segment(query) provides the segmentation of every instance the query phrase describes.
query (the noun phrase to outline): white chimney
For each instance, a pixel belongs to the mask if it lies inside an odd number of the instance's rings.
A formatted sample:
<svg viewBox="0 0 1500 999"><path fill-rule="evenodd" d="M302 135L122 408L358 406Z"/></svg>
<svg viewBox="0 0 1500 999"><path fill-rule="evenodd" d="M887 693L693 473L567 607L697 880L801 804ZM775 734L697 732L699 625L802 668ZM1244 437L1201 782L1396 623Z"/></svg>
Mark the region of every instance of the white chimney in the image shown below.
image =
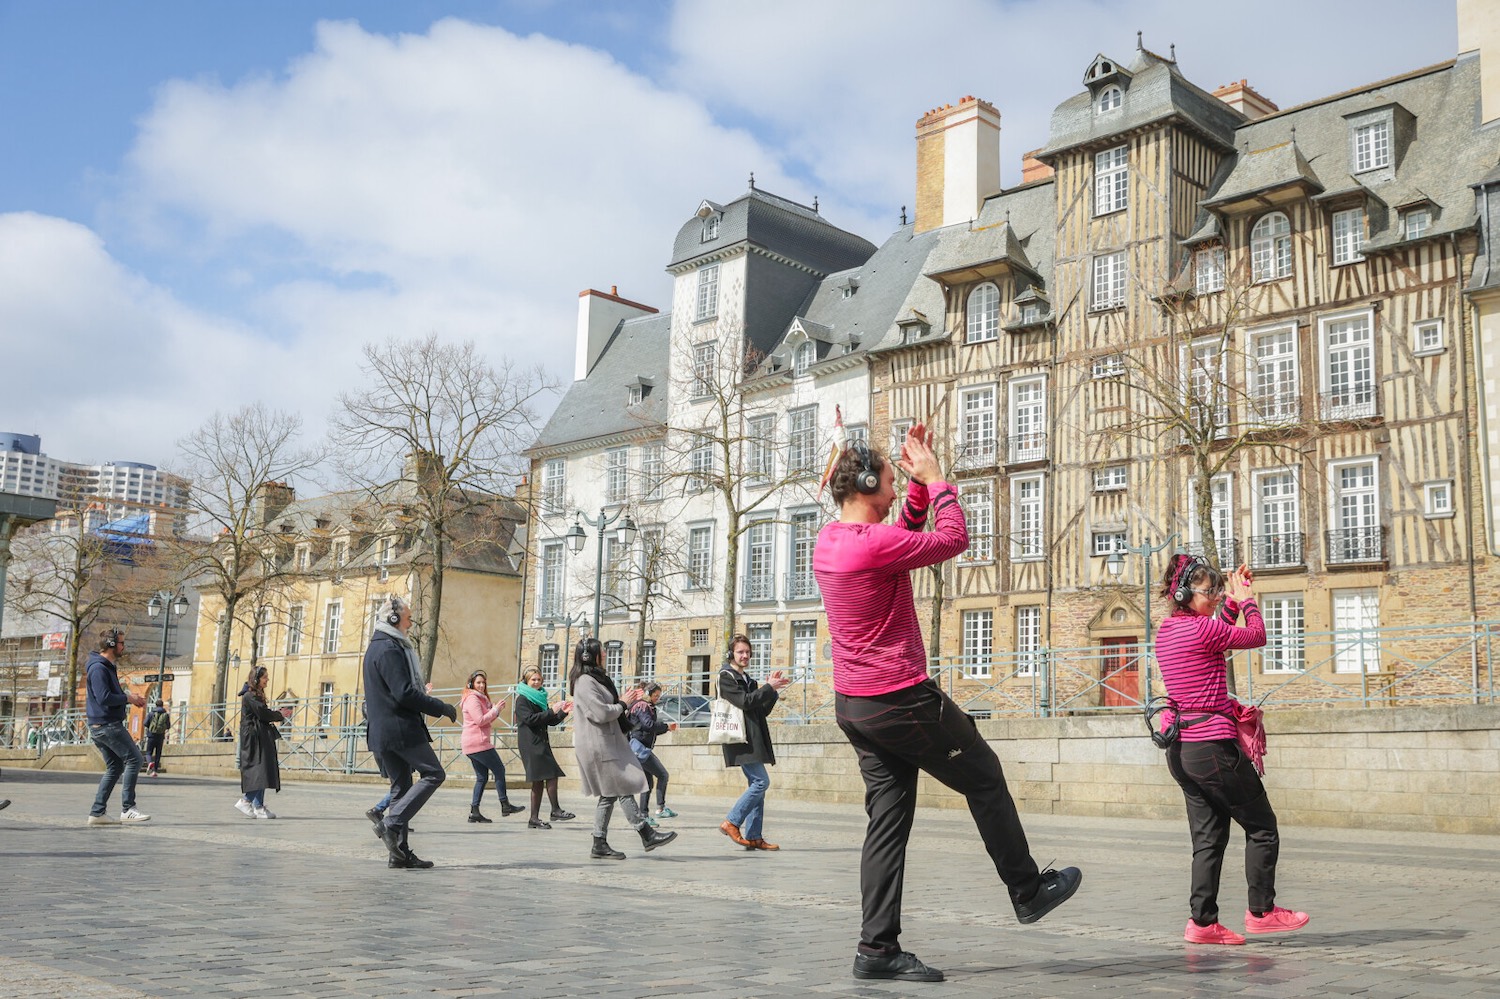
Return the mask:
<svg viewBox="0 0 1500 999"><path fill-rule="evenodd" d="M966 95L957 106L949 105L931 110L917 122L917 178L915 232L964 223L976 218L985 199L1000 192L1000 115L992 104Z"/></svg>
<svg viewBox="0 0 1500 999"><path fill-rule="evenodd" d="M618 297L616 286L612 286L609 293L591 289L580 292L579 309L576 336L575 381L584 379L597 361L609 338L622 320L658 313L657 309Z"/></svg>

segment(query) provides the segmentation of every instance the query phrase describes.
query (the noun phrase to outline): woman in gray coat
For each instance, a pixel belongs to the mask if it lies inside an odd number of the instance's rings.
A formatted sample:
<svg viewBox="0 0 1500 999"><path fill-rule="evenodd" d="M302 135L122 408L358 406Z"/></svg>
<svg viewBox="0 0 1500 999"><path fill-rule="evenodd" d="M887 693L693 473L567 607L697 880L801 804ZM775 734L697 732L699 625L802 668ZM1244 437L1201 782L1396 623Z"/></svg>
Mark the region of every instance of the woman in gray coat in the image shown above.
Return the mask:
<svg viewBox="0 0 1500 999"><path fill-rule="evenodd" d="M601 643L587 636L579 641L569 679L575 718L574 745L584 796L598 796L590 857L598 859L624 859L625 854L612 849L607 841L608 824L617 801L648 852L677 838L676 832L661 832L651 827L639 810L635 796L647 789L644 772L630 747L625 733L630 705L642 695L638 689L630 689L622 698L610 676L601 668Z"/></svg>

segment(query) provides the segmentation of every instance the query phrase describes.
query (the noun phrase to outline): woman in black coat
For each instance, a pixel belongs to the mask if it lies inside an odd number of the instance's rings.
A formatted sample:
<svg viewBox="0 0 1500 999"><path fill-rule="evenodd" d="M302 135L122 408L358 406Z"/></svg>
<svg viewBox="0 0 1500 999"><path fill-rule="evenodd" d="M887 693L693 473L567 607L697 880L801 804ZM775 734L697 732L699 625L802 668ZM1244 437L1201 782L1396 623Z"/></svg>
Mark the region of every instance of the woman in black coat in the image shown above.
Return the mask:
<svg viewBox="0 0 1500 999"><path fill-rule="evenodd" d="M276 741L281 738L276 724L291 716L291 708L273 709L268 706L265 690L269 678L266 667L257 666L243 689L239 735L239 754L243 797L235 806L246 816L261 819L271 819L277 817L264 806L264 794L267 789L279 791L279 765Z"/></svg>
<svg viewBox="0 0 1500 999"><path fill-rule="evenodd" d="M750 640L742 634L732 638L730 660L720 671L718 683L719 696L742 710L747 742L724 744L723 754L726 767L740 766L749 784L721 824L721 832L748 850L778 850L778 846L765 840L762 834L765 794L769 787L769 777L764 767L776 763L769 728L768 715L779 699L779 691L792 682L778 670L762 686L745 672L752 650Z"/></svg>
<svg viewBox="0 0 1500 999"><path fill-rule="evenodd" d="M558 779L565 775L556 761L551 749L548 729L565 721L572 707L571 702L561 700L554 709L549 705L540 668L531 665L522 672L521 683L516 687L515 713L517 748L523 763L526 779L531 782L531 811L528 828L551 829L550 822L540 820L540 808L544 786L551 804L550 820L555 821L574 819L575 815L562 809L558 799Z"/></svg>

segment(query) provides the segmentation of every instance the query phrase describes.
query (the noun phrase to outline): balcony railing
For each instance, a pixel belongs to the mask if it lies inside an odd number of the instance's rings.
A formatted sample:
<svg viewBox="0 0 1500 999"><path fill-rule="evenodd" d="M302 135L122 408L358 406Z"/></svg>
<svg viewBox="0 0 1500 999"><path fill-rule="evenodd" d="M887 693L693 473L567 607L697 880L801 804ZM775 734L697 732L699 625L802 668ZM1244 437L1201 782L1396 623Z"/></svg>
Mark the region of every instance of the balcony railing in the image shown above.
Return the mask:
<svg viewBox="0 0 1500 999"><path fill-rule="evenodd" d="M1373 386L1366 386L1342 392L1322 394L1320 401L1321 419L1326 420L1346 420L1366 418L1377 415L1375 390Z"/></svg>
<svg viewBox="0 0 1500 999"><path fill-rule="evenodd" d="M785 578L785 599L789 601L818 599L820 594L814 575L810 572L804 573L788 573Z"/></svg>
<svg viewBox="0 0 1500 999"><path fill-rule="evenodd" d="M1300 423L1302 416L1302 406L1301 399L1294 395L1271 395L1251 400L1250 417L1252 424L1262 426L1280 426Z"/></svg>
<svg viewBox="0 0 1500 999"><path fill-rule="evenodd" d="M1220 568L1227 570L1236 567L1240 564L1240 547L1238 539L1226 538L1216 538L1216 545ZM1181 546L1181 550L1188 554L1206 558L1206 546L1202 541L1185 543Z"/></svg>
<svg viewBox="0 0 1500 999"><path fill-rule="evenodd" d="M1384 528L1380 526L1361 527L1330 530L1326 532L1328 559L1329 564L1343 564L1383 562L1386 557L1384 545Z"/></svg>
<svg viewBox="0 0 1500 999"><path fill-rule="evenodd" d="M741 599L745 602L766 602L775 600L774 576L768 575L747 575L742 578L741 591Z"/></svg>
<svg viewBox="0 0 1500 999"><path fill-rule="evenodd" d="M1254 535L1250 540L1250 564L1256 568L1268 568L1298 566L1304 564L1304 552L1303 547L1304 537L1302 533L1285 533L1279 534Z"/></svg>
<svg viewBox="0 0 1500 999"><path fill-rule="evenodd" d="M1008 462L1012 464L1043 460L1047 458L1047 433L1042 431L1012 435L1008 439Z"/></svg>
<svg viewBox="0 0 1500 999"><path fill-rule="evenodd" d="M992 466L996 463L997 446L995 439L981 439L961 444L961 451L956 463L956 468L961 471Z"/></svg>

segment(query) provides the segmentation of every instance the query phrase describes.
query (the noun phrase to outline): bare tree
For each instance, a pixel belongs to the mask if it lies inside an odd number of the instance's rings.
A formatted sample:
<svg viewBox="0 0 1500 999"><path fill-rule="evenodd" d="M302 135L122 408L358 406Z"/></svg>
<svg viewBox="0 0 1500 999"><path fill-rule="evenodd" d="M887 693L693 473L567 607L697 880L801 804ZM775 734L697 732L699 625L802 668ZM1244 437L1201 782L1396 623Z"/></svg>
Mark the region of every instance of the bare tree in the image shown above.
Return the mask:
<svg viewBox="0 0 1500 999"><path fill-rule="evenodd" d="M525 469L520 454L532 442L539 427L535 403L556 386L540 366L524 370L506 359L494 366L470 343L448 344L431 335L419 340L395 340L365 347L363 370L372 383L358 393L343 393L330 432L332 442L344 452L346 472L362 486L388 504L398 492L423 540L415 630L425 676L431 676L441 621L445 569L464 545L491 541L472 528L486 506L494 508L504 487L515 482Z"/></svg>
<svg viewBox="0 0 1500 999"><path fill-rule="evenodd" d="M204 587L221 598L225 617L216 642L213 704L223 704L226 698L231 634L235 622L254 628L255 616L277 590L290 584L295 576L288 550L289 538L268 529L267 490L285 489L287 483L312 472L322 460L322 451L300 447L301 419L296 415L270 410L258 402L227 415L218 412L177 444L184 461L182 473L193 482L190 503L197 525L212 537L208 544L185 542L178 548L185 573L202 579ZM223 734L224 717L215 713L215 736ZM239 617L247 607L251 611L247 620Z"/></svg>

